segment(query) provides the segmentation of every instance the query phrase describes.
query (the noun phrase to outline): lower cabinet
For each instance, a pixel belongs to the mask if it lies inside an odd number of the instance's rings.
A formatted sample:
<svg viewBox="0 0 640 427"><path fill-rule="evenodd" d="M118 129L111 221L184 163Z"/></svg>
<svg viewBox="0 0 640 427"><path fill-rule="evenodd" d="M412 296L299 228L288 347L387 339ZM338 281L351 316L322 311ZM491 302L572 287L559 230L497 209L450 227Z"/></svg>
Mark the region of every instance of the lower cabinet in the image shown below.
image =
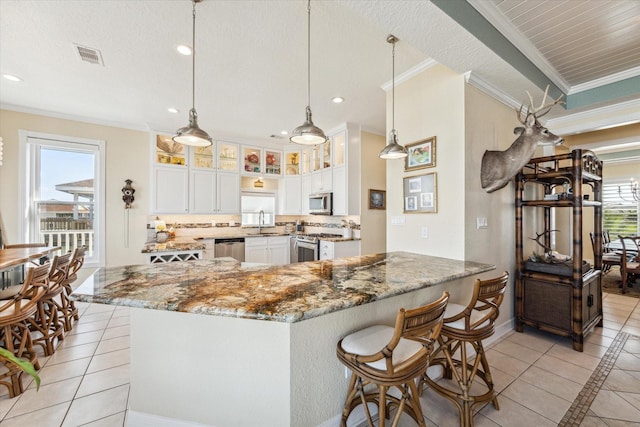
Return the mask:
<svg viewBox="0 0 640 427"><path fill-rule="evenodd" d="M516 330L523 331L522 326L526 325L561 335L580 338L580 344L582 344L582 337L597 324L601 324L602 319L601 282L601 272L597 270L592 270L585 274L583 279L579 286L574 285L566 278L538 273L526 273L522 278L521 288L516 291L522 293L522 300L516 304Z"/></svg>
<svg viewBox="0 0 640 427"><path fill-rule="evenodd" d="M245 262L259 263L263 263L275 265L284 265L289 263L290 245L290 236L273 236L269 237L245 237Z"/></svg>
<svg viewBox="0 0 640 427"><path fill-rule="evenodd" d="M339 241L337 242L322 240L320 240L320 251L319 260L325 260L334 259L360 255L360 240Z"/></svg>

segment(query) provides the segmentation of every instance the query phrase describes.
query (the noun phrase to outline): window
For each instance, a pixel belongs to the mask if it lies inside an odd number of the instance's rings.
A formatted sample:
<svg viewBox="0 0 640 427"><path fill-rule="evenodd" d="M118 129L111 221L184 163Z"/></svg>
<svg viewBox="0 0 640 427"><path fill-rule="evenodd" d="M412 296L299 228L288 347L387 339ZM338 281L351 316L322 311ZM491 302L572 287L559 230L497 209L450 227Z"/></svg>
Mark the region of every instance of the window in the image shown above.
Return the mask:
<svg viewBox="0 0 640 427"><path fill-rule="evenodd" d="M25 242L42 242L52 246L60 246L63 254L81 246L87 246L86 265L104 265L104 229L103 142L21 132L21 160L25 165L25 173L21 178L21 205L25 207L26 216L21 219L22 234Z"/></svg>
<svg viewBox="0 0 640 427"><path fill-rule="evenodd" d="M629 184L628 180L624 181L620 180L603 183L603 230L608 230L612 239L620 235L638 235L640 229L638 216L639 206L639 202L634 200Z"/></svg>
<svg viewBox="0 0 640 427"><path fill-rule="evenodd" d="M274 194L266 193L259 193L243 192L241 196L242 226L245 227L271 226L275 226L275 212L276 200Z"/></svg>

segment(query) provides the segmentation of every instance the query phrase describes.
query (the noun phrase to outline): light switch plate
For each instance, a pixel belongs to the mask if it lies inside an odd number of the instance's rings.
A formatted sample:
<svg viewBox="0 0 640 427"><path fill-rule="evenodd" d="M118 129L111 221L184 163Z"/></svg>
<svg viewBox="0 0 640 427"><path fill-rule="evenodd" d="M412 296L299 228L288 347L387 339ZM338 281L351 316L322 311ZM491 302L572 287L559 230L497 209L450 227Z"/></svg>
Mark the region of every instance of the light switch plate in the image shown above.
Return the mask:
<svg viewBox="0 0 640 427"><path fill-rule="evenodd" d="M426 227L422 227L421 232L421 236L424 238L428 238L428 227L424 226Z"/></svg>
<svg viewBox="0 0 640 427"><path fill-rule="evenodd" d="M404 225L405 223L405 217L403 216L392 216L391 219L391 225Z"/></svg>
<svg viewBox="0 0 640 427"><path fill-rule="evenodd" d="M477 229L484 229L488 228L488 222L486 217L477 217Z"/></svg>

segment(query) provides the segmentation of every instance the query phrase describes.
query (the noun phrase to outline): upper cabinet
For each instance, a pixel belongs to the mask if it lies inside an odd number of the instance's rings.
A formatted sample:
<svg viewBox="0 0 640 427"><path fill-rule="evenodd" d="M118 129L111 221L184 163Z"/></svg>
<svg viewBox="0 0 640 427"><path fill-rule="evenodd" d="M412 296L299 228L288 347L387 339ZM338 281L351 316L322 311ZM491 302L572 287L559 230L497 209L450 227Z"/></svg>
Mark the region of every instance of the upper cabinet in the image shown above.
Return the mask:
<svg viewBox="0 0 640 427"><path fill-rule="evenodd" d="M172 141L171 136L158 134L154 136L152 152L152 213L189 213L205 214L226 213L239 213L239 200L240 182L238 172L239 147L237 144L218 141L207 147L188 147Z"/></svg>
<svg viewBox="0 0 640 427"><path fill-rule="evenodd" d="M228 172L238 172L239 168L239 148L238 144L231 143L227 142L219 141L217 143L218 170Z"/></svg>
<svg viewBox="0 0 640 427"><path fill-rule="evenodd" d="M248 173L263 174L264 172L262 158L264 152L262 148L254 147L243 146L242 150L244 163L243 172Z"/></svg>
<svg viewBox="0 0 640 427"><path fill-rule="evenodd" d="M283 155L281 151L277 151L265 149L265 175L276 176L282 175L283 163L282 164Z"/></svg>
<svg viewBox="0 0 640 427"><path fill-rule="evenodd" d="M242 146L243 159L244 161L242 170L242 174L274 176L277 177L283 175L283 151L275 150L261 147L249 146Z"/></svg>
<svg viewBox="0 0 640 427"><path fill-rule="evenodd" d="M296 176L301 174L300 159L301 159L300 150L291 151L287 150L284 154L285 160L285 176Z"/></svg>

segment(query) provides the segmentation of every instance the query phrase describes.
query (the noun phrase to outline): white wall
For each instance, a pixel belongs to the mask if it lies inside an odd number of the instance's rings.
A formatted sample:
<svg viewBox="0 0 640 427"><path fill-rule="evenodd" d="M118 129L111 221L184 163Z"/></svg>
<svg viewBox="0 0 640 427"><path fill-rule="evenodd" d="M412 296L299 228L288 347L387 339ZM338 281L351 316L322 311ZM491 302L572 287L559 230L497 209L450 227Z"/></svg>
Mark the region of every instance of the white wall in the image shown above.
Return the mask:
<svg viewBox="0 0 640 427"><path fill-rule="evenodd" d="M465 185L464 81L464 77L441 65L437 65L401 84L396 87L395 124L401 144L405 145L436 135L436 167L404 173L404 160L387 160L387 251L407 251L456 259L464 259L465 230L464 223L465 199L464 195ZM437 172L437 213L419 214L403 214L403 178L432 172ZM387 92L387 130L391 130L391 92ZM393 216L404 216L405 225L390 225ZM428 238L421 238L422 227L427 227Z"/></svg>
<svg viewBox="0 0 640 427"><path fill-rule="evenodd" d="M361 229L361 254L366 254L381 253L386 251L386 229L385 225L386 217L386 210L369 209L369 189L375 189L386 190L386 161L378 157L379 152L384 148L386 141L383 136L362 132L361 137L362 150L361 151L361 211L360 219Z"/></svg>
<svg viewBox="0 0 640 427"><path fill-rule="evenodd" d="M106 141L106 266L145 263L145 258L140 252L146 239L146 228L150 187L149 186L149 133L17 112L6 110L0 110L0 134L4 141L4 161L0 169L0 211L3 221L7 243L21 242L18 233L18 192L19 173L24 173L24 165L20 165L18 160L19 146L18 130L23 130L57 135ZM133 206L130 210L130 230L129 245L125 248L125 212L121 189L125 184L125 179L131 179L136 190Z"/></svg>

